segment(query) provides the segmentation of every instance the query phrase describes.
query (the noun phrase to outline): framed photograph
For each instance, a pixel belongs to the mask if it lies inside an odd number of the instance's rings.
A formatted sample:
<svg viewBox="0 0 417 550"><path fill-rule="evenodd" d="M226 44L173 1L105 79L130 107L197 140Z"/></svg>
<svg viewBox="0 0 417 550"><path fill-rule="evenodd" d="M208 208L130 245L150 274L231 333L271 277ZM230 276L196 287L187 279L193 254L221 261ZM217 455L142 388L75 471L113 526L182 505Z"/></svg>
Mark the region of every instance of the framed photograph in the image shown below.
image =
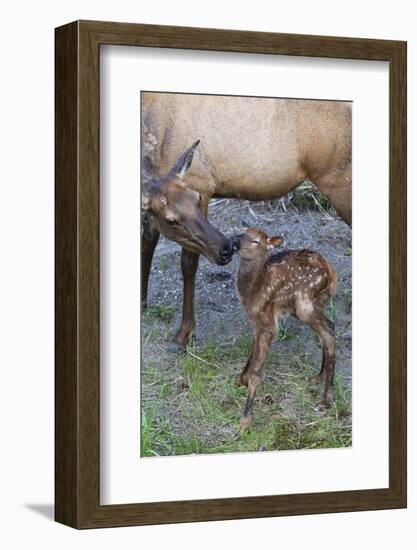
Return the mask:
<svg viewBox="0 0 417 550"><path fill-rule="evenodd" d="M406 42L84 21L77 21L56 29L56 485L55 520L76 528L90 528L400 508L406 507Z"/></svg>

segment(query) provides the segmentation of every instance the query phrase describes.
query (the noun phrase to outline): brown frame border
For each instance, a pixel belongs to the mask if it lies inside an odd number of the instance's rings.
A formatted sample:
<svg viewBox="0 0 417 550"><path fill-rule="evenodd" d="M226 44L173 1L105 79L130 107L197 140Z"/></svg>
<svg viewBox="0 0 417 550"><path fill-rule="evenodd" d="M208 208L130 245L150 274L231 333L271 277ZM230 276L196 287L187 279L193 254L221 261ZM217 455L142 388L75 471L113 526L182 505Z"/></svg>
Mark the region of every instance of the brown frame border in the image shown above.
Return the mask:
<svg viewBox="0 0 417 550"><path fill-rule="evenodd" d="M56 272L55 463L55 521L77 528L90 528L308 514L398 508L406 507L406 42L394 41L285 34L86 21L77 21L56 29L55 36L56 183ZM333 58L389 61L390 95L390 192L390 286L389 440L389 488L353 491L118 505L100 505L99 498L99 52L101 44L108 44Z"/></svg>

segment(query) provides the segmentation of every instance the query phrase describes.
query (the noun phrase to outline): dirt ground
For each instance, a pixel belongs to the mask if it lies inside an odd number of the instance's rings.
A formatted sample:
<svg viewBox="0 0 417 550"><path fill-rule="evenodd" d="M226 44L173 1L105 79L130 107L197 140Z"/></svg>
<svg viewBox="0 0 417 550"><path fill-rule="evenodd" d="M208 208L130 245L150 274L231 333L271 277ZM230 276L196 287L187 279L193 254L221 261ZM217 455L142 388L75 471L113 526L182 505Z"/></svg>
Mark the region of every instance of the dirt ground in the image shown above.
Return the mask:
<svg viewBox="0 0 417 550"><path fill-rule="evenodd" d="M317 440L312 435L310 426L316 423L313 415L305 413L304 393L313 401L322 389L312 391L303 383L307 376L303 364L311 374L320 370L321 350L317 339L310 328L293 318L284 318L267 364L254 411L258 422L252 429L252 435L235 446L231 445L231 437L237 426L245 399L245 391L230 389L231 395L223 395L220 386L235 380L246 361L252 330L236 294L234 282L238 258L222 268L201 257L196 284L197 331L195 343L187 354L174 354L168 350L181 321L182 293L182 279L180 265L180 246L161 237L155 255L150 278L148 309L142 316L142 379L142 456L249 450L350 445L351 339L351 229L334 213L313 202L301 205L292 200L257 203L227 199L212 201L209 211L209 220L227 236L241 231L246 226L260 226L269 234L283 236L288 249L309 248L318 251L330 261L338 275L337 293L327 309L328 316L335 321L337 339L336 368L341 400L339 404L344 411L341 431L333 442L333 423L328 437L323 432ZM282 425L276 426L264 442L261 435L270 417L293 422L289 429L298 433L297 437L282 437ZM287 397L297 392L303 394L289 407ZM292 372L296 383L294 387L289 383ZM198 409L206 398L206 411ZM287 392L280 398L280 388L285 387ZM232 352L226 357L228 346ZM337 413L335 422L341 421ZM310 437L304 437L306 429ZM253 431L258 434L254 441ZM271 402L277 406L271 409Z"/></svg>

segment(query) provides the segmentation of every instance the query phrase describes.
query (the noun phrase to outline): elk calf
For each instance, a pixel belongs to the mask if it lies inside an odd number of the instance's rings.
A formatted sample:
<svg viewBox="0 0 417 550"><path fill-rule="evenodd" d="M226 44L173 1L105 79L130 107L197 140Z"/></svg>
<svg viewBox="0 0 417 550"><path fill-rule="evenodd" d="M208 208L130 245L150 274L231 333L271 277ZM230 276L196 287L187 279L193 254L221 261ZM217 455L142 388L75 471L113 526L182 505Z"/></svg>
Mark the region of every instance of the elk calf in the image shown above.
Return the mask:
<svg viewBox="0 0 417 550"><path fill-rule="evenodd" d="M240 383L248 387L247 401L240 423L242 431L251 423L253 402L256 390L260 382L263 367L267 354L275 336L279 318L289 313L308 324L318 334L323 350L321 371L313 380L325 380L325 389L322 401L315 407L315 411L322 411L330 407L334 399L333 382L335 363L335 344L334 325L326 316L323 310L325 304L336 289L336 273L330 264L318 253L306 249L300 250L288 250L268 256L267 251L281 245L284 240L280 237L269 237L261 229L250 228L233 239L234 247L241 258L237 277L237 287L240 298L254 328L255 335L248 361L240 376Z"/></svg>

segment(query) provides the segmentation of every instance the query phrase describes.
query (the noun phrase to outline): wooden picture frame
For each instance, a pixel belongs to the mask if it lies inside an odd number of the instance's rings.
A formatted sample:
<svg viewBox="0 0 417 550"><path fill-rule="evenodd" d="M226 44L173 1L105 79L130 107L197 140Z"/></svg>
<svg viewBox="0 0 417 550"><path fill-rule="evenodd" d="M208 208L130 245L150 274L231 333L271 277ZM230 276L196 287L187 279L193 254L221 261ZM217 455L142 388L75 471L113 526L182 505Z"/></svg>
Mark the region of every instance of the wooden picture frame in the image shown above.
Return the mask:
<svg viewBox="0 0 417 550"><path fill-rule="evenodd" d="M77 528L90 528L263 517L398 508L406 507L406 42L268 33L87 21L77 21L56 29L56 276L55 458L55 521ZM389 229L390 233L389 282L389 488L318 493L116 505L100 505L99 490L100 401L99 308L99 68L100 46L106 44L299 56L389 61L390 110L389 151Z"/></svg>

